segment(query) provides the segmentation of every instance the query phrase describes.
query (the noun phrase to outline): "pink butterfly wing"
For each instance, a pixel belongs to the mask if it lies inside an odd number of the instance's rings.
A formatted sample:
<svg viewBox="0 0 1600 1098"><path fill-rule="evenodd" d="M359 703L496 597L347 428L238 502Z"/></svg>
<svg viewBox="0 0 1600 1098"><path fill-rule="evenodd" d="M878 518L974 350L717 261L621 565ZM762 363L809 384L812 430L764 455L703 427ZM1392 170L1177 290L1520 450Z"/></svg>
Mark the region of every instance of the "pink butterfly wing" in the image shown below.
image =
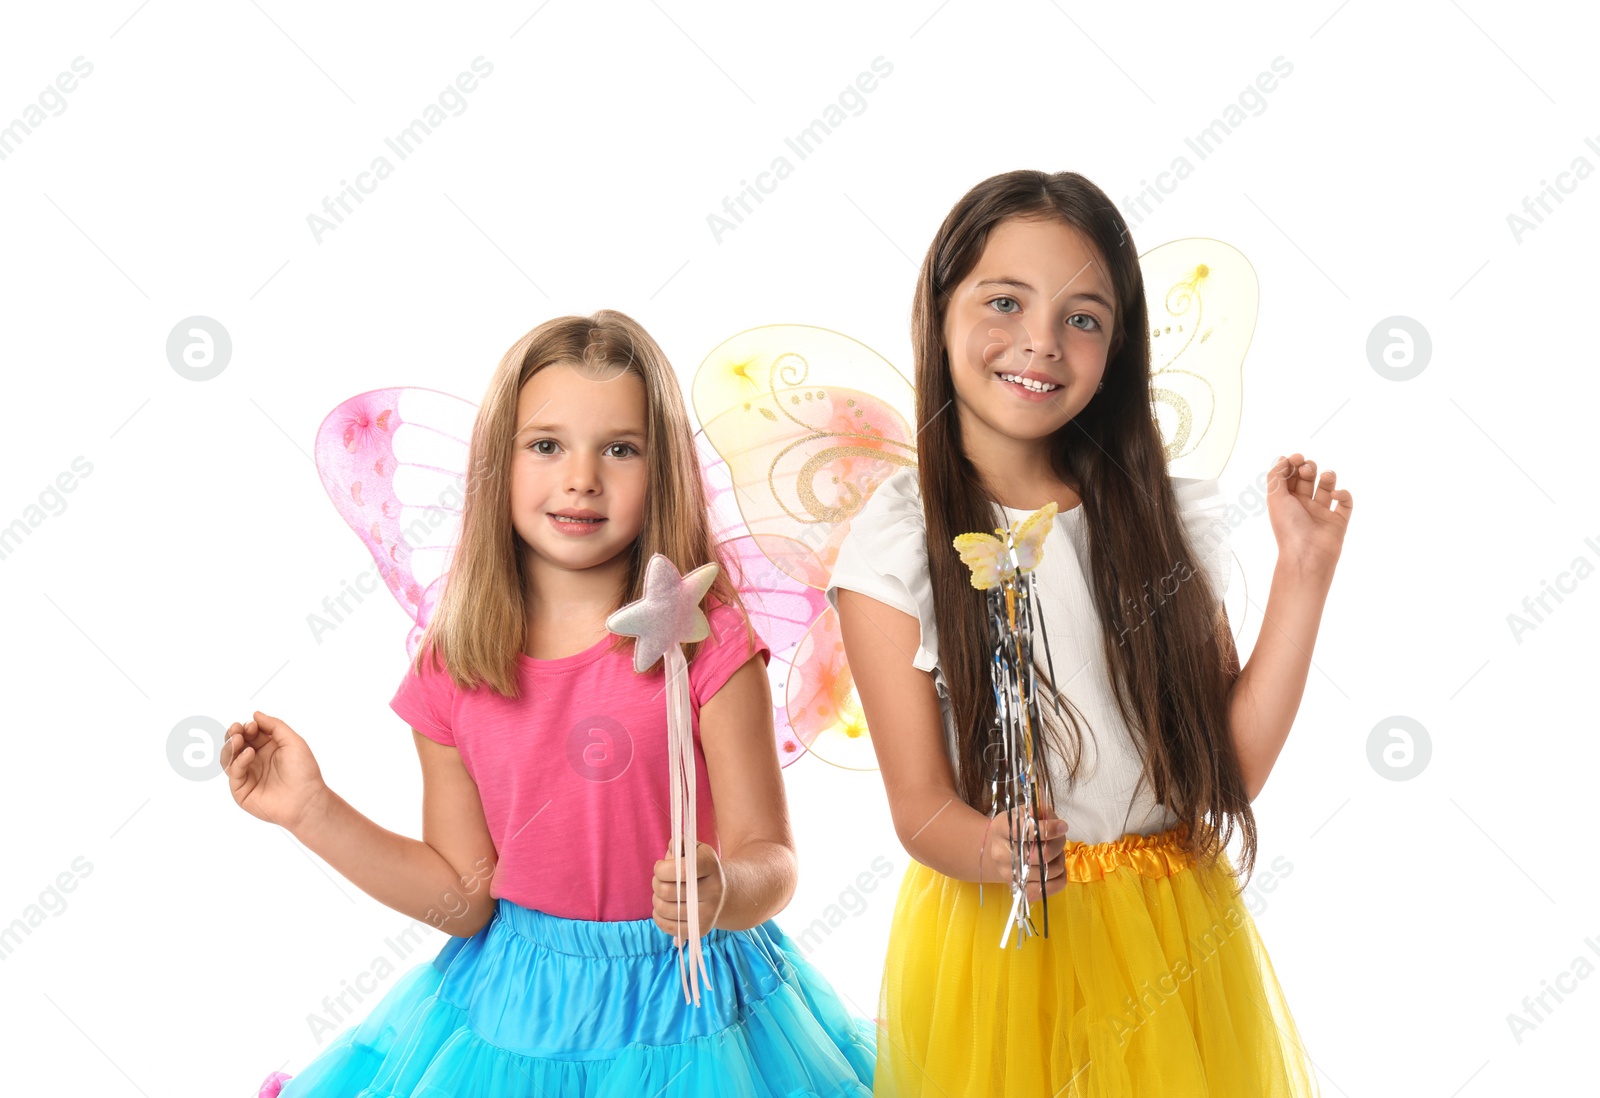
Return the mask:
<svg viewBox="0 0 1600 1098"><path fill-rule="evenodd" d="M770 560L754 536L745 535L723 543L723 551L730 556L730 567L739 570L734 575L737 587L744 598L754 625L775 653L788 651L801 641L817 617L827 605L823 592L795 580Z"/></svg>
<svg viewBox="0 0 1600 1098"><path fill-rule="evenodd" d="M827 603L820 593L775 567L745 524L736 501L736 491L728 465L713 448L702 429L695 436L697 454L704 480L712 531L727 564L730 577L743 600L753 626L772 651L768 677L772 682L774 734L781 766L788 766L806 752L804 742L790 727L787 707L782 701L790 670L792 650Z"/></svg>
<svg viewBox="0 0 1600 1098"><path fill-rule="evenodd" d="M468 445L476 404L429 388L399 387L367 391L342 402L326 416L318 431L314 455L322 482L338 512L366 545L385 584L414 624L407 638L407 650L413 654L439 596L459 529L464 500Z"/></svg>
<svg viewBox="0 0 1600 1098"><path fill-rule="evenodd" d="M774 728L781 764L786 766L805 752L805 742L790 726L787 707L780 702L791 673L793 650L828 604L822 592L799 582L773 563L753 536L746 535L723 542L721 548L729 564L729 570L755 628L773 651L768 675L773 678Z"/></svg>

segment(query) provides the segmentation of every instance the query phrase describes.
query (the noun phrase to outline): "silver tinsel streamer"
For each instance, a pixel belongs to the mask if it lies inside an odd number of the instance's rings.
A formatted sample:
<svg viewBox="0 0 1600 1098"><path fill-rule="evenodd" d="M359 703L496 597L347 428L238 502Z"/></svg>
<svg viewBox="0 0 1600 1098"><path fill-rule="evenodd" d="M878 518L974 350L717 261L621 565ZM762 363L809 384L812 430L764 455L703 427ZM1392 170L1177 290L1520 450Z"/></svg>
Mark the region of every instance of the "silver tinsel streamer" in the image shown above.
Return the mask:
<svg viewBox="0 0 1600 1098"><path fill-rule="evenodd" d="M1004 948L1015 929L1019 948L1023 938L1041 932L1048 936L1048 907L1043 901L1044 866L1040 806L1042 797L1036 767L1042 745L1038 685L1033 650L1036 599L1033 574L1016 569L1004 581L986 592L991 637L995 640L991 663L998 751L991 777L991 817L1006 816L1012 853L1011 906L1000 943ZM1043 916L1039 930L1034 926L1025 890L1031 879L1040 879ZM1048 638L1044 644L1048 666ZM1042 616L1036 624L1043 631ZM1026 825L1032 820L1032 836Z"/></svg>

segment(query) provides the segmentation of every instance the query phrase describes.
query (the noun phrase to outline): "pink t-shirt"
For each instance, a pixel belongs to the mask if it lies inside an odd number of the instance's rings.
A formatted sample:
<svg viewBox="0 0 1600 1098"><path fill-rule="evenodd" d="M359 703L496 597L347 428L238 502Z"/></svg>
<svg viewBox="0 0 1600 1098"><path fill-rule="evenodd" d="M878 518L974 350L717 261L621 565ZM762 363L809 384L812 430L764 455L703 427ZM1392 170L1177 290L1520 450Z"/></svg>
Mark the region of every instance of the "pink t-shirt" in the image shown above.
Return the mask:
<svg viewBox="0 0 1600 1098"><path fill-rule="evenodd" d="M632 644L611 652L610 633L590 648L560 659L538 660L518 654L520 699L506 699L486 685L460 692L447 673L424 660L420 671L410 667L390 705L417 732L457 749L478 789L498 860L489 893L556 916L594 921L634 920L651 917L654 863L668 853L671 824L664 675L661 664L644 676L634 672ZM720 850L698 722L699 708L755 653L770 661L770 649L759 636L753 652L744 637L744 620L737 608L712 601L707 615L711 630L688 669L693 720L698 838Z"/></svg>

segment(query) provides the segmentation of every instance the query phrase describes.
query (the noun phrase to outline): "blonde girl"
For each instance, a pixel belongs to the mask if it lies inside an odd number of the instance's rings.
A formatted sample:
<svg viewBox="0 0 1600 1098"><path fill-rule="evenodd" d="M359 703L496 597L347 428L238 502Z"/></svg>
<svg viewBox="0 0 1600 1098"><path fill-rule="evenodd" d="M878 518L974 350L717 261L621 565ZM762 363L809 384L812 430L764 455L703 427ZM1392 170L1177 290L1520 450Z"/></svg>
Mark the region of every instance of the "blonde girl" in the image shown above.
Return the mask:
<svg viewBox="0 0 1600 1098"><path fill-rule="evenodd" d="M282 826L373 898L453 936L433 961L410 970L370 1011L282 1087L283 1098L318 1095L559 1096L869 1094L873 1030L848 1016L831 990L771 919L792 897L797 869L772 731L765 644L751 628L725 566L703 604L712 635L686 648L700 804L698 847L685 862L697 875L706 973L699 1006L684 1003L674 947L690 927L670 849L663 666L635 674L630 639L607 633L607 615L642 595L645 562L661 552L683 573L719 558L679 383L658 344L628 316L608 310L546 321L510 347L490 382L472 432L461 533L442 598L390 707L411 727L424 778L421 841L383 829L328 788L305 740L280 719L261 713L230 728L225 763L235 801L251 815Z"/></svg>

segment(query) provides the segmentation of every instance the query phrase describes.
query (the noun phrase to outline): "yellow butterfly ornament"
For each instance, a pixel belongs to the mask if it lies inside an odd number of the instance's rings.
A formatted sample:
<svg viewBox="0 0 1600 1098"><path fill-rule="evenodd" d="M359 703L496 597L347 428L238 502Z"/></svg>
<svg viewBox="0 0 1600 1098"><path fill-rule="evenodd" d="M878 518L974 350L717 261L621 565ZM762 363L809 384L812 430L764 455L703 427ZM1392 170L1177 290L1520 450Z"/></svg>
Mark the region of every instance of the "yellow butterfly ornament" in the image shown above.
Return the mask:
<svg viewBox="0 0 1600 1098"><path fill-rule="evenodd" d="M983 533L964 533L953 539L953 545L972 573L970 579L974 588L985 590L999 586L1014 578L1017 574L1031 572L1038 564L1042 556L1045 541L1052 527L1057 505L1051 502L1017 522L1009 529L997 528L994 535Z"/></svg>

